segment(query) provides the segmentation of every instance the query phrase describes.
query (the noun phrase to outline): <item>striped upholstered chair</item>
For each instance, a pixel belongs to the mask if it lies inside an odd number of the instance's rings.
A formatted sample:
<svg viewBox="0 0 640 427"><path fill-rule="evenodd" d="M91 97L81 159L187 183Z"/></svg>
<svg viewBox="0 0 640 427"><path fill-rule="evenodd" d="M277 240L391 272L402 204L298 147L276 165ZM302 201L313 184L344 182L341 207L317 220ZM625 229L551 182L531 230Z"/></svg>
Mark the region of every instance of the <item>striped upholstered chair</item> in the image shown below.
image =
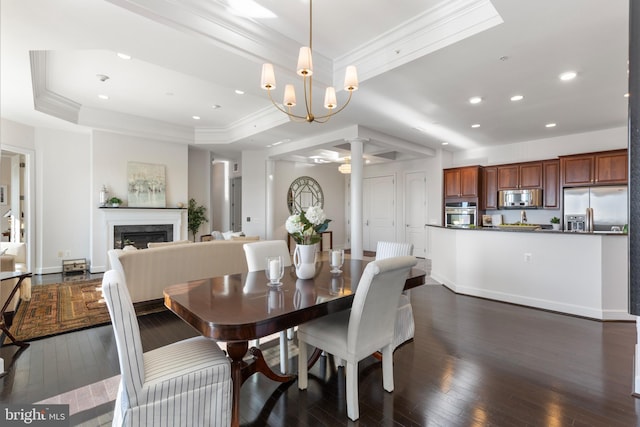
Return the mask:
<svg viewBox="0 0 640 427"><path fill-rule="evenodd" d="M229 426L231 417L231 390L230 363L224 353L214 341L201 337L197 337L181 341L144 353L142 349L139 327L132 302L122 275L114 269L105 273L102 288L112 321L121 371L121 378L114 410L113 426Z"/></svg>
<svg viewBox="0 0 640 427"><path fill-rule="evenodd" d="M394 342L393 349L407 341L413 339L415 330L415 326L409 292L406 291L401 294L398 305L398 309L396 318ZM399 256L413 255L413 244L409 243L389 242L378 242L376 250L376 260L384 259Z"/></svg>

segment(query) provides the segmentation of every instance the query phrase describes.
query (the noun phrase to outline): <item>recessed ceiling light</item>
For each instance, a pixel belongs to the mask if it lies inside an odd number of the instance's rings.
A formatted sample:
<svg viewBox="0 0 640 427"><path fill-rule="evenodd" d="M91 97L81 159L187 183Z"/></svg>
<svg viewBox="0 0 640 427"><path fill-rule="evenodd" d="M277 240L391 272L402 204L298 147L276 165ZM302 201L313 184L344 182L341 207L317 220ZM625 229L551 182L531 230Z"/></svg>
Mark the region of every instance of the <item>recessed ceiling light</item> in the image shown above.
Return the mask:
<svg viewBox="0 0 640 427"><path fill-rule="evenodd" d="M482 125L475 123L477 124L472 124L471 127L474 128L478 128Z"/></svg>
<svg viewBox="0 0 640 427"><path fill-rule="evenodd" d="M241 90L236 89L235 92L235 93L239 95L243 95L245 92Z"/></svg>
<svg viewBox="0 0 640 427"><path fill-rule="evenodd" d="M547 128L551 128L556 127L556 123L549 123L544 126Z"/></svg>
<svg viewBox="0 0 640 427"><path fill-rule="evenodd" d="M117 56L122 59L125 60L130 60L132 57L130 55L123 53L117 53Z"/></svg>
<svg viewBox="0 0 640 427"><path fill-rule="evenodd" d="M441 145L445 146L450 144L447 142L443 142L442 141Z"/></svg>
<svg viewBox="0 0 640 427"><path fill-rule="evenodd" d="M109 98L109 96L104 94L99 94L98 97L99 98L103 100L108 100Z"/></svg>
<svg viewBox="0 0 640 427"><path fill-rule="evenodd" d="M221 106L216 104L214 105L212 105L212 109L217 109L221 108Z"/></svg>
<svg viewBox="0 0 640 427"><path fill-rule="evenodd" d="M629 93L625 93L624 96L625 98L629 98Z"/></svg>
<svg viewBox="0 0 640 427"><path fill-rule="evenodd" d="M198 116L195 115L191 117L195 120L200 120L201 118L202 117Z"/></svg>
<svg viewBox="0 0 640 427"><path fill-rule="evenodd" d="M525 97L522 95L515 95L510 98L511 101L519 101L523 99Z"/></svg>
<svg viewBox="0 0 640 427"><path fill-rule="evenodd" d="M569 71L561 74L560 74L559 78L564 81L568 81L574 79L577 75L577 73L573 71Z"/></svg>
<svg viewBox="0 0 640 427"><path fill-rule="evenodd" d="M482 98L480 96L470 97L469 102L472 104L477 104L481 102L482 102Z"/></svg>

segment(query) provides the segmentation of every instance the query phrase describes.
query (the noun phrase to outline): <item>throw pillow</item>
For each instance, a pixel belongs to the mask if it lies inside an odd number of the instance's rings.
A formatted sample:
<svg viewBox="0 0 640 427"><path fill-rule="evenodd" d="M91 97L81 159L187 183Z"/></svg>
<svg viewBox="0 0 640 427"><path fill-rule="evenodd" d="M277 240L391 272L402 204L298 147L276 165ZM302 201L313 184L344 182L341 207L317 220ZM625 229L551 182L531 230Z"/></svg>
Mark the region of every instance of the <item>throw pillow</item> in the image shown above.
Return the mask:
<svg viewBox="0 0 640 427"><path fill-rule="evenodd" d="M5 255L8 249L8 248L3 249L5 250L0 251L0 256L3 255Z"/></svg>

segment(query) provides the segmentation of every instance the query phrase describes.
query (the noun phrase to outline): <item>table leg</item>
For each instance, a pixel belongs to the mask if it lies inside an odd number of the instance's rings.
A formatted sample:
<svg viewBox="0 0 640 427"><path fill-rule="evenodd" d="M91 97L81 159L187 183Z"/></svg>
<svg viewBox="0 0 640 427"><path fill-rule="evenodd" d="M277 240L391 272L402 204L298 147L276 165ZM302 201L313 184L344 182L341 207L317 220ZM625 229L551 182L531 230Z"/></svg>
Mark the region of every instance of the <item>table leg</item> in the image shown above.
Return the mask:
<svg viewBox="0 0 640 427"><path fill-rule="evenodd" d="M272 380L280 382L288 382L297 378L293 375L279 375L272 371L266 362L260 350L253 346L249 351L253 358L248 362L243 360L248 351L248 341L241 341L237 342L227 342L227 353L231 360L232 398L232 415L231 426L235 427L239 426L240 392L241 385L252 375L258 372L263 374Z"/></svg>
<svg viewBox="0 0 640 427"><path fill-rule="evenodd" d="M240 390L241 386L244 381L243 374L243 370L248 364L242 360L247 351L248 347L248 341L244 341L242 342L231 342L227 343L227 352L231 360L232 397L232 412L231 427L239 427L239 406Z"/></svg>

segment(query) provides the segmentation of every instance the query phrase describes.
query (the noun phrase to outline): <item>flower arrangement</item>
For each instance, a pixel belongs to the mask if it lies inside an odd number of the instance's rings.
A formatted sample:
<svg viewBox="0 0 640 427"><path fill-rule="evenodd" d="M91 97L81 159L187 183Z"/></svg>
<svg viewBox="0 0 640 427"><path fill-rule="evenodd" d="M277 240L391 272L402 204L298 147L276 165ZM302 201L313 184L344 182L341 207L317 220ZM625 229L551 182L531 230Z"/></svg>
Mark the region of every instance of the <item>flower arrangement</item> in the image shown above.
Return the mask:
<svg viewBox="0 0 640 427"><path fill-rule="evenodd" d="M311 245L320 242L321 238L320 233L326 230L331 220L326 218L326 215L320 207L316 206L311 206L304 212L297 213L288 217L285 224L285 228L297 244L306 245Z"/></svg>

